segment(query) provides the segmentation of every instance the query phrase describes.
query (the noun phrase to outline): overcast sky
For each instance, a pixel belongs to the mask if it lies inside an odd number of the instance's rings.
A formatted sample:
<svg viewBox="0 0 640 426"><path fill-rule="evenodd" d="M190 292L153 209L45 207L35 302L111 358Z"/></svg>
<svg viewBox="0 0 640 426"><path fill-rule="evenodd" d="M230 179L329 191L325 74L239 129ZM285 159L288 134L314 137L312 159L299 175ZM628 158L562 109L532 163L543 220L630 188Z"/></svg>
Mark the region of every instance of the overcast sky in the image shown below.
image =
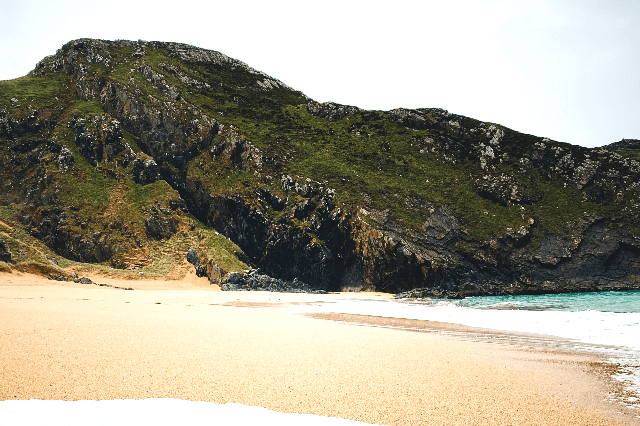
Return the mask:
<svg viewBox="0 0 640 426"><path fill-rule="evenodd" d="M320 2L280 0L229 0L222 2L109 0L103 2L0 0L0 79L11 79L27 74L43 56L51 55L67 41L83 38L177 41L215 50L241 60L321 102L332 101L368 109L439 107L454 113L504 125L515 130L584 146L598 146L628 138L640 138L640 0L539 0L535 1L477 0L397 0L393 1L327 0Z"/></svg>

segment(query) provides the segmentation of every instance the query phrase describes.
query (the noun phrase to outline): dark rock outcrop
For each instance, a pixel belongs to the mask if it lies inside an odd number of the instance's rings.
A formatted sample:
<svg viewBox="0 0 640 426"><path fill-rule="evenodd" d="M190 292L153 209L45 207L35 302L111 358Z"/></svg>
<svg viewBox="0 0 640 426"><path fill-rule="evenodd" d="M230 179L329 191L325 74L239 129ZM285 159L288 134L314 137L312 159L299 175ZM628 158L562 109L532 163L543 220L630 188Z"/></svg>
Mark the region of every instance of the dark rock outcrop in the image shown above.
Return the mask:
<svg viewBox="0 0 640 426"><path fill-rule="evenodd" d="M300 293L298 292L315 293L325 293L325 291L314 288L296 279L292 281L277 279L261 273L259 269L253 269L245 274L241 274L237 272L232 272L225 277L221 284L221 288L226 291L266 291L289 292Z"/></svg>
<svg viewBox="0 0 640 426"><path fill-rule="evenodd" d="M189 249L187 253L187 261L195 267L196 275L199 277L207 277L212 284L221 284L226 273L213 259L201 259L195 249Z"/></svg>
<svg viewBox="0 0 640 426"><path fill-rule="evenodd" d="M76 117L69 123L69 127L75 130L75 142L83 156L95 166L99 163L105 161L111 161L119 159L125 168L136 157L134 152L124 140L120 127L120 123L107 115L102 116L91 116L87 118L82 118Z"/></svg>
<svg viewBox="0 0 640 426"><path fill-rule="evenodd" d="M260 188L257 193L259 200L264 200L276 211L281 211L285 208L287 203L285 199L280 198L280 197L269 190L264 188Z"/></svg>
<svg viewBox="0 0 640 426"><path fill-rule="evenodd" d="M474 181L478 194L487 199L505 206L509 206L515 204L531 204L539 200L542 196L527 188L522 184L516 181L515 177L504 173L497 174L484 174L479 178Z"/></svg>
<svg viewBox="0 0 640 426"><path fill-rule="evenodd" d="M133 180L137 183L144 185L150 184L156 182L160 178L159 169L157 163L152 159L143 160L137 157L133 162Z"/></svg>
<svg viewBox="0 0 640 426"><path fill-rule="evenodd" d="M58 124L57 120L55 116L46 116L36 109L31 110L30 114L22 118L12 117L6 109L0 112L0 136L10 140L14 140L31 135L39 135L52 129Z"/></svg>
<svg viewBox="0 0 640 426"><path fill-rule="evenodd" d="M148 237L158 240L167 239L177 232L178 228L178 221L172 217L161 217L156 213L154 213L145 220L145 226Z"/></svg>
<svg viewBox="0 0 640 426"><path fill-rule="evenodd" d="M640 150L640 139L622 139L621 141L606 145L603 148L614 151L620 149L627 149Z"/></svg>
<svg viewBox="0 0 640 426"><path fill-rule="evenodd" d="M149 239L167 239L186 228L180 216L187 212L228 237L242 249L242 260L255 270L227 274L215 261L190 250L186 257L199 274L227 289L267 289L285 291L381 290L415 296L456 297L485 294L507 294L640 288L640 166L637 140L626 140L600 148L588 149L537 137L433 108L369 111L330 102L317 103L268 76L218 52L173 43L84 40L75 40L38 64L31 76L44 79L57 72L55 82L64 81L70 106L19 109L21 99L4 103L0 112L0 136L5 142L0 203L18 205L16 216L30 233L61 255L86 262L121 262L127 250L143 248L147 241L105 208L89 219L68 205L63 182L86 182L98 175L118 182L106 204L125 200L142 186L163 180L180 195L160 206L140 208L137 213ZM104 113L74 116L79 100ZM90 174L80 169L72 152L79 152L93 167ZM54 131L66 125L73 132L70 141L63 140L70 130Z"/></svg>
<svg viewBox="0 0 640 426"><path fill-rule="evenodd" d="M353 115L360 111L360 109L353 106L341 105L333 102L321 103L311 101L305 105L308 112L319 117L325 118L331 121L338 120L349 115Z"/></svg>
<svg viewBox="0 0 640 426"><path fill-rule="evenodd" d="M12 262L12 253L8 244L4 241L0 239L0 261L7 262L9 263Z"/></svg>
<svg viewBox="0 0 640 426"><path fill-rule="evenodd" d="M153 97L147 101L128 90L126 86L119 83L108 83L100 93L102 106L111 116L118 117L120 122L130 133L139 135L138 145L160 165L168 164L179 169L185 168L189 161L210 144L214 136L218 134L219 129L217 121L203 113L193 106L188 110L167 109L162 101Z"/></svg>
<svg viewBox="0 0 640 426"><path fill-rule="evenodd" d="M256 174L262 169L262 157L260 151L248 141L240 136L234 129L225 129L221 131L222 141L210 149L212 159L221 158L225 164L232 165L244 171Z"/></svg>
<svg viewBox="0 0 640 426"><path fill-rule="evenodd" d="M187 261L193 265L197 268L200 264L200 261L196 250L192 248L190 248L187 253L187 258L186 256Z"/></svg>
<svg viewBox="0 0 640 426"><path fill-rule="evenodd" d="M92 280L86 277L80 277L74 272L70 273L67 277L63 271L58 274L54 273L49 274L49 279L52 280L66 282L73 282L83 284L94 284Z"/></svg>

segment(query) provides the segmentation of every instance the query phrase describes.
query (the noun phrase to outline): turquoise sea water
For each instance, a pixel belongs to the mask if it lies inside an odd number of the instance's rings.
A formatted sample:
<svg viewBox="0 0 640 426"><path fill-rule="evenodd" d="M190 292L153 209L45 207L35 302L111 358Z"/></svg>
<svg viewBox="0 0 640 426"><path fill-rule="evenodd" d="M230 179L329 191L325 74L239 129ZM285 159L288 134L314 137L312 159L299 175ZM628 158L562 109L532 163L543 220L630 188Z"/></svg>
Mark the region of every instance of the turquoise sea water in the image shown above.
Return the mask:
<svg viewBox="0 0 640 426"><path fill-rule="evenodd" d="M518 344L537 346L553 350L573 350L600 355L610 363L619 365L620 371L611 377L623 383L628 394L618 399L624 404L640 411L640 291L600 292L509 296L475 297L459 300L417 299L375 300L343 300L323 305L322 309L334 312L434 321L460 324L482 329L489 329L520 333L517 338ZM472 338L490 341L515 341L515 335L505 338L492 335L482 336L481 332L473 334Z"/></svg>
<svg viewBox="0 0 640 426"><path fill-rule="evenodd" d="M478 309L500 309L546 311L544 310L573 312L586 311L592 311L622 313L640 313L640 291L608 292L593 292L577 293L530 295L474 297L464 299L455 303L459 306Z"/></svg>

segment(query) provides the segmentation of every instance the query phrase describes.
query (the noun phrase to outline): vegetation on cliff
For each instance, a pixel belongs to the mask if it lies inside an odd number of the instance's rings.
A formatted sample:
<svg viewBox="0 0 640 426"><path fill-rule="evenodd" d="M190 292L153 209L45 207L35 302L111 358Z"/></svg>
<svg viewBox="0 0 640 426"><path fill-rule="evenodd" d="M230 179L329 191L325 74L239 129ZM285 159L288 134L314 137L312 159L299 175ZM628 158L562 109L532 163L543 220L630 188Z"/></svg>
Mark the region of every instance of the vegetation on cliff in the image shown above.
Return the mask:
<svg viewBox="0 0 640 426"><path fill-rule="evenodd" d="M413 295L460 295L640 288L639 235L640 195L638 147L628 140L602 148L590 149L537 137L437 109L372 111L331 103L317 103L282 83L220 53L172 43L84 40L69 42L53 56L43 59L28 76L0 83L0 148L2 160L0 199L5 224L44 244L46 256L163 274L183 261L189 248L196 248L205 274L218 283L227 272L259 268L263 274L309 289L334 290L342 288L411 291ZM2 233L14 254L19 248L15 237Z"/></svg>

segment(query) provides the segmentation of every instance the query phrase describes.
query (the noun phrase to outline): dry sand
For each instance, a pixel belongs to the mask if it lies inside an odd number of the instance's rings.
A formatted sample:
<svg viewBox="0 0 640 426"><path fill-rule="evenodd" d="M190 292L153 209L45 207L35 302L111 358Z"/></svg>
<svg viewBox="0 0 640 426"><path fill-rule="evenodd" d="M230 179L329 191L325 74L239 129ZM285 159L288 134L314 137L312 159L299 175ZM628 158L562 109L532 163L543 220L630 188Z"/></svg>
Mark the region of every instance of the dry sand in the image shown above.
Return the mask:
<svg viewBox="0 0 640 426"><path fill-rule="evenodd" d="M389 425L596 425L639 424L638 419L627 413L618 414L622 406L608 402L610 383L600 369L594 368L597 359L580 354L552 353L510 345L448 339L432 334L307 319L300 315L309 303L339 297L391 297L380 293L319 295L252 292L222 292L191 275L179 282L151 280L133 282L94 277L94 281L138 289L131 291L88 285L53 282L36 276L0 273L0 399L56 399L61 400L171 398L263 406L274 411L308 413ZM358 322L374 326L386 320L368 318Z"/></svg>

